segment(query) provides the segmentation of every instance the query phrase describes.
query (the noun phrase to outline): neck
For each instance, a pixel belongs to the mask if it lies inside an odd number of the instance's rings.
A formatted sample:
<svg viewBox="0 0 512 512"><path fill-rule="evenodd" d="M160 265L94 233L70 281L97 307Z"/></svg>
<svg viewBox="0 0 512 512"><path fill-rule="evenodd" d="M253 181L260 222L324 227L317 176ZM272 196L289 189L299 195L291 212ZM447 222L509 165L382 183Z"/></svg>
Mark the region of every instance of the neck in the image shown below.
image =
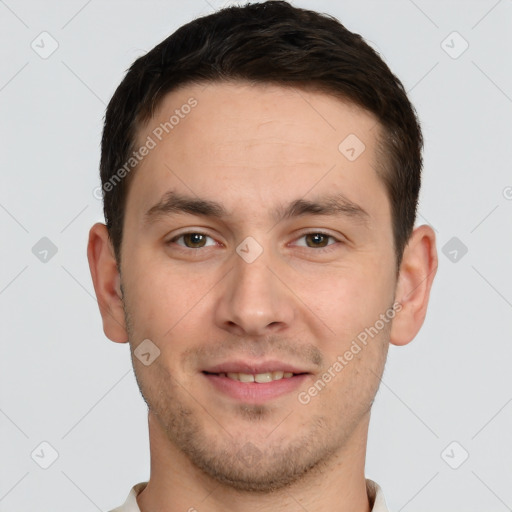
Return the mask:
<svg viewBox="0 0 512 512"><path fill-rule="evenodd" d="M149 429L151 464L150 478L146 487L136 499L142 512L154 510L170 511L181 510L193 512L197 510L213 512L243 512L254 509L264 512L278 510L282 512L296 511L298 507L309 512L318 512L328 510L339 512L370 512L371 508L368 498L364 473L365 456L369 417L356 430L347 445L322 466L308 472L297 482L285 488L267 494L243 492L231 488L214 480L192 464L188 457L169 441L162 427L153 414L149 411Z"/></svg>

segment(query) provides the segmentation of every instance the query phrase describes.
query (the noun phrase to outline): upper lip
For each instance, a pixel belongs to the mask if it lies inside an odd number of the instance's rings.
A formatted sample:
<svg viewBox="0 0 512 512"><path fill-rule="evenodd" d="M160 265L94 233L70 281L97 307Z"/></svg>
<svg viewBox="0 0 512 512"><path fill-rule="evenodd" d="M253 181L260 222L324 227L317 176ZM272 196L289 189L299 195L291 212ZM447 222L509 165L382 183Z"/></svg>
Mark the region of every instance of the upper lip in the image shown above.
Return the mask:
<svg viewBox="0 0 512 512"><path fill-rule="evenodd" d="M256 374L269 373L275 371L291 372L295 374L310 373L309 371L290 364L288 363L275 360L253 363L245 361L236 360L232 361L227 361L206 368L202 371L210 373L237 373Z"/></svg>

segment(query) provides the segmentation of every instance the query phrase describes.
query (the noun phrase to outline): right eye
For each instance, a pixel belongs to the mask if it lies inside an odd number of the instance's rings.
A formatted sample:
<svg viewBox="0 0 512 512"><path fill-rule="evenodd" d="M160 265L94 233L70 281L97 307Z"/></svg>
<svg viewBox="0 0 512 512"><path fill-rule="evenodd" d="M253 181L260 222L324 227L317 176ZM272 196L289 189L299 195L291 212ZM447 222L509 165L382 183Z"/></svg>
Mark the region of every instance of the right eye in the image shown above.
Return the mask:
<svg viewBox="0 0 512 512"><path fill-rule="evenodd" d="M187 232L176 236L165 243L168 244L175 243L180 246L191 249L198 249L216 244L216 242L209 236L203 233L197 232ZM206 241L209 237L213 242L212 244L206 245ZM177 242L180 240L184 241L181 243Z"/></svg>

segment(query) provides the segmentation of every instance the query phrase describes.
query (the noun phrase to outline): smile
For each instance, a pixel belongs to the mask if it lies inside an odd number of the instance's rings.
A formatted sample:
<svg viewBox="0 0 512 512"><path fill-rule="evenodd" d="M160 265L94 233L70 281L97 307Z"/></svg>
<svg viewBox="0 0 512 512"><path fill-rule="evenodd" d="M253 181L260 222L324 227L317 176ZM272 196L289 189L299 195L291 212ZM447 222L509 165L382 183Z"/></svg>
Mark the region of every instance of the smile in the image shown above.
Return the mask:
<svg viewBox="0 0 512 512"><path fill-rule="evenodd" d="M224 396L228 397L232 400L255 404L273 400L297 392L299 388L303 386L306 380L312 376L308 373L299 373L287 372L276 370L277 371L255 373L235 372L223 372L215 373L204 371L202 373L211 390Z"/></svg>
<svg viewBox="0 0 512 512"><path fill-rule="evenodd" d="M266 383L278 380L285 379L293 377L294 373L290 372L278 371L268 372L255 374L236 372L232 372L222 373L216 374L220 377L226 377L233 380L245 383Z"/></svg>

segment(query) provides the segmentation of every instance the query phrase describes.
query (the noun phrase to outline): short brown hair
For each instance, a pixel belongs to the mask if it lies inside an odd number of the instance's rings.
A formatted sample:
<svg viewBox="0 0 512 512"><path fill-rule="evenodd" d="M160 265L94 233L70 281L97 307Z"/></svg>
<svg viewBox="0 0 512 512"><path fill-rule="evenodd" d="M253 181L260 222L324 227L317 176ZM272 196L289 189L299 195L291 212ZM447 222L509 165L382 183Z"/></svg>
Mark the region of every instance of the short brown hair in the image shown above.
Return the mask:
<svg viewBox="0 0 512 512"><path fill-rule="evenodd" d="M287 86L319 91L351 101L375 115L383 128L380 143L382 161L376 170L385 185L391 206L395 254L398 272L404 250L414 227L421 178L423 137L416 114L399 79L393 74L377 52L368 45L359 34L351 33L334 17L309 10L296 8L284 1L269 1L230 7L189 22L133 63L107 106L101 146L100 174L102 183L105 219L117 262L120 268L123 225L128 186L135 171L113 185L112 178L133 154L138 128L153 116L166 94L184 85L238 80Z"/></svg>

